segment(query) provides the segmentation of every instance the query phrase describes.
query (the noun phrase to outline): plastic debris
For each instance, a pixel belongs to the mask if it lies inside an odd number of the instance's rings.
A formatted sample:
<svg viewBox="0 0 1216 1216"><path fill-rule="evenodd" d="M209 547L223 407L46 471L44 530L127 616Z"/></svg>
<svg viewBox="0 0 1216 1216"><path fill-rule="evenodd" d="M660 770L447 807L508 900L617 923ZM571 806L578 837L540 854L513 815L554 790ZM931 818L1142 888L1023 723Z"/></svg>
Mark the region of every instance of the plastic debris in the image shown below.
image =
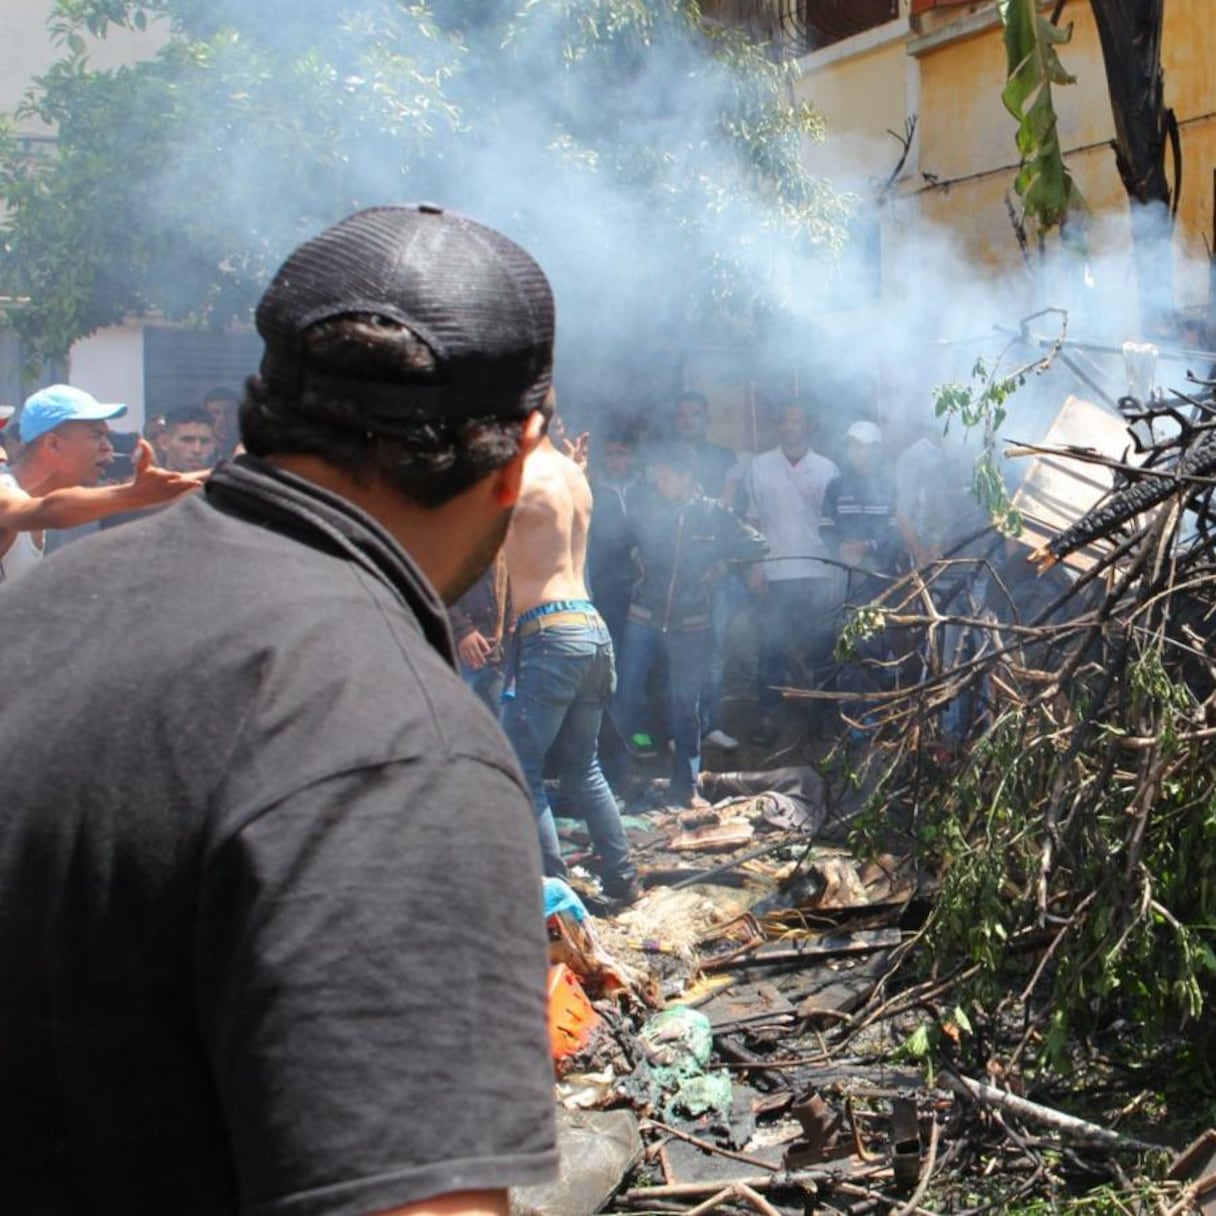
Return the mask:
<svg viewBox="0 0 1216 1216"><path fill-rule="evenodd" d="M558 1145L561 1163L559 1177L551 1183L514 1189L511 1193L511 1216L589 1216L601 1210L617 1190L625 1176L641 1159L643 1148L636 1118L627 1110L571 1112L560 1108L557 1113Z"/></svg>

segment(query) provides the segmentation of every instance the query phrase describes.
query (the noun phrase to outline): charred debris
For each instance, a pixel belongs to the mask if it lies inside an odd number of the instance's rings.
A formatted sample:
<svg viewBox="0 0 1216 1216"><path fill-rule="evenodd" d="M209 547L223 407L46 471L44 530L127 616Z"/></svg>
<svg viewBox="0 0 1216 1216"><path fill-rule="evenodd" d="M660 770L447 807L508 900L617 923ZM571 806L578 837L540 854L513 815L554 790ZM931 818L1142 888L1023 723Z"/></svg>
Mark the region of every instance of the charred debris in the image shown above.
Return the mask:
<svg viewBox="0 0 1216 1216"><path fill-rule="evenodd" d="M786 691L817 725L758 773L704 775L709 811L658 810L627 823L649 889L634 908L592 916L568 888L547 900L555 979L551 1013L564 1165L559 1185L515 1194L516 1211L579 1216L602 1211L700 1215L711 1210L760 1213L1216 1212L1216 1093L1210 1007L1216 985L1216 533L1216 394L1209 356L1196 356L1184 391L1091 402L1067 396L1042 443L1007 445L1004 456L1031 462L1013 501L1024 523L1017 538L984 529L854 611L837 659L868 669L867 681Z"/></svg>

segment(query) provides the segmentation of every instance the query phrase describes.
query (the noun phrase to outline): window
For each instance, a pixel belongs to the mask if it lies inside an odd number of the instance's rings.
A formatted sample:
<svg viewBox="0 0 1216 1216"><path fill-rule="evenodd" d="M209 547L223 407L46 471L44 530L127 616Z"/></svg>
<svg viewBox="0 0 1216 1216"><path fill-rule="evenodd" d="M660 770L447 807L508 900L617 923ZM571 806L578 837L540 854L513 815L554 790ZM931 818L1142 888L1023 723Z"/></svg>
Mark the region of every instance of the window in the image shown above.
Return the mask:
<svg viewBox="0 0 1216 1216"><path fill-rule="evenodd" d="M911 0L911 15L916 16L937 8L955 7L968 3L975 7L975 0Z"/></svg>
<svg viewBox="0 0 1216 1216"><path fill-rule="evenodd" d="M741 27L774 44L783 56L798 56L817 50L895 19L899 16L899 0L703 0L701 11L707 19Z"/></svg>
<svg viewBox="0 0 1216 1216"><path fill-rule="evenodd" d="M895 19L899 14L898 0L779 0L780 17L786 40L793 54L802 54L817 50Z"/></svg>

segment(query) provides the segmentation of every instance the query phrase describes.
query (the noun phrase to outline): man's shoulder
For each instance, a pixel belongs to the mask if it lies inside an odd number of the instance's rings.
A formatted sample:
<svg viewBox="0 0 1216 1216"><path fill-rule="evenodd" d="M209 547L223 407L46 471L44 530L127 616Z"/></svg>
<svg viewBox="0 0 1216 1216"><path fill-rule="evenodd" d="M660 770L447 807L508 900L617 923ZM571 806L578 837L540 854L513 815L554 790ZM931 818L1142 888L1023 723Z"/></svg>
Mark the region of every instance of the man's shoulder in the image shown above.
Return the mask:
<svg viewBox="0 0 1216 1216"><path fill-rule="evenodd" d="M894 467L897 472L906 471L914 471L929 467L946 464L946 455L942 448L932 440L922 436L903 449L896 458Z"/></svg>
<svg viewBox="0 0 1216 1216"><path fill-rule="evenodd" d="M749 470L753 476L763 476L771 473L780 467L780 462L785 461L785 456L780 446L776 446L755 455L750 462Z"/></svg>
<svg viewBox="0 0 1216 1216"><path fill-rule="evenodd" d="M692 501L692 508L704 517L720 527L727 524L735 522L737 518L731 510L718 500L700 492Z"/></svg>
<svg viewBox="0 0 1216 1216"><path fill-rule="evenodd" d="M520 497L520 506L526 508L530 503L543 502L551 503L554 499L567 496L573 486L581 485L584 491L589 494L587 477L574 461L551 447L537 450L530 454L525 465Z"/></svg>
<svg viewBox="0 0 1216 1216"><path fill-rule="evenodd" d="M534 450L529 456L525 467L528 473L539 476L567 477L576 472L585 481L587 476L576 462L551 444L547 444Z"/></svg>
<svg viewBox="0 0 1216 1216"><path fill-rule="evenodd" d="M706 441L701 450L701 455L705 458L724 468L732 466L737 458L737 453L726 446Z"/></svg>

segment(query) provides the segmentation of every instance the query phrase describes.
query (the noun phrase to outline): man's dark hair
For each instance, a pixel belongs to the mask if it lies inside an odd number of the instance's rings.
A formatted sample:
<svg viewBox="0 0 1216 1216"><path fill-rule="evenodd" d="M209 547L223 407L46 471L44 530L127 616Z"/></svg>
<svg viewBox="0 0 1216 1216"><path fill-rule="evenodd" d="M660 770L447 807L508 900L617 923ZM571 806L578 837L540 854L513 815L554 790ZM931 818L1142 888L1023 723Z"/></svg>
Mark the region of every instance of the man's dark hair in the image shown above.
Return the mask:
<svg viewBox="0 0 1216 1216"><path fill-rule="evenodd" d="M688 444L680 442L669 442L656 445L648 452L647 462L651 467L662 466L678 473L683 473L695 476L698 470L698 460L696 451Z"/></svg>
<svg viewBox="0 0 1216 1216"><path fill-rule="evenodd" d="M292 396L259 375L249 377L240 411L240 430L247 450L254 456L315 454L365 485L380 477L408 498L426 508L439 507L506 463L518 453L525 419L519 415L448 418L405 411L390 424L381 416L372 421L362 398L361 382L402 384L404 401L408 398L407 386L438 384L438 363L431 348L408 327L379 315L346 315L317 323L300 336L300 390Z"/></svg>
<svg viewBox="0 0 1216 1216"><path fill-rule="evenodd" d="M614 443L636 448L638 444L638 423L636 419L628 415L617 413L608 418L601 438L603 443Z"/></svg>
<svg viewBox="0 0 1216 1216"><path fill-rule="evenodd" d="M166 428L171 430L181 425L202 425L214 430L214 421L209 413L200 406L186 406L179 409L168 411L163 415Z"/></svg>
<svg viewBox="0 0 1216 1216"><path fill-rule="evenodd" d="M796 411L802 414L805 419L810 425L814 426L816 422L816 416L811 406L807 401L794 398L790 398L784 401L777 410L778 417L789 411Z"/></svg>
<svg viewBox="0 0 1216 1216"><path fill-rule="evenodd" d="M708 413L709 407L708 399L705 394L697 390L685 390L680 392L676 399L676 407L685 402L691 402L697 404Z"/></svg>

